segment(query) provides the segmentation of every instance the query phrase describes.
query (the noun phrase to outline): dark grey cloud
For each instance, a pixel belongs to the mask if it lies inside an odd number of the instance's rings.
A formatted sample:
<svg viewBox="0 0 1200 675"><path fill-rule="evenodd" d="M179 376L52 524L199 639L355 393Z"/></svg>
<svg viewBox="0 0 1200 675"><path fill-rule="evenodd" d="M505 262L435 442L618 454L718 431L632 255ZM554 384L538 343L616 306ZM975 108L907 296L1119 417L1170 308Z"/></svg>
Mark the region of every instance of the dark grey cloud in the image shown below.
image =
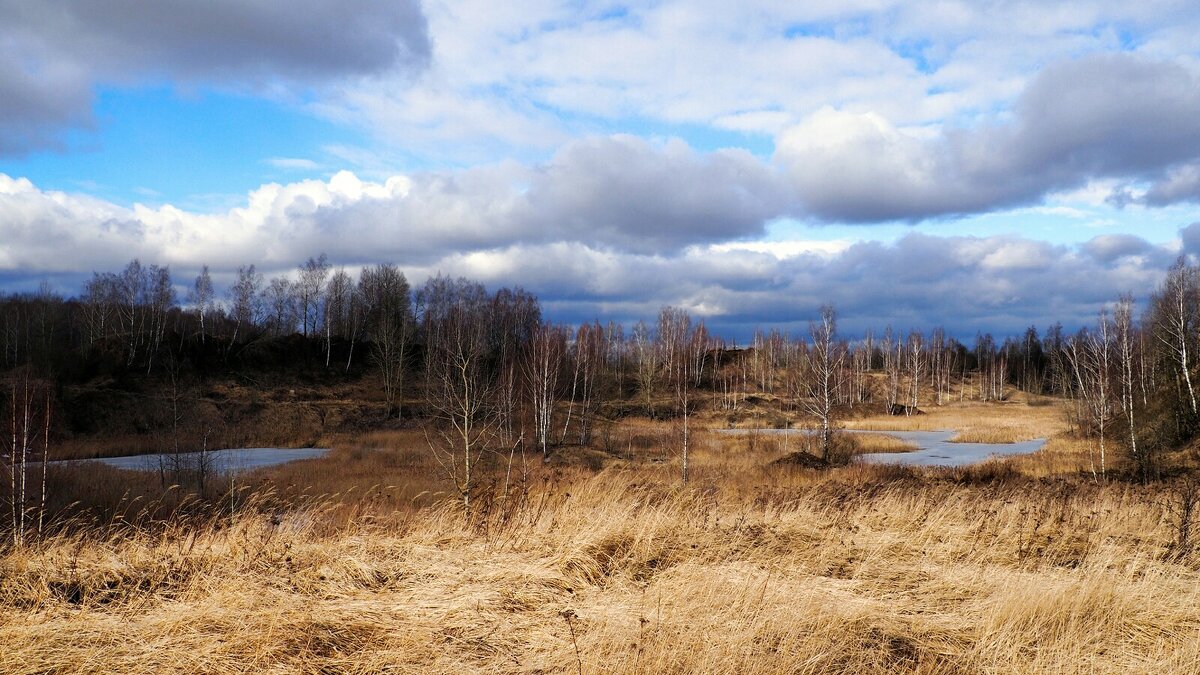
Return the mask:
<svg viewBox="0 0 1200 675"><path fill-rule="evenodd" d="M1161 206L1183 202L1200 202L1200 162L1179 166L1171 171L1168 175L1154 183L1146 193L1142 202L1151 206Z"/></svg>
<svg viewBox="0 0 1200 675"><path fill-rule="evenodd" d="M1157 181L1200 157L1200 75L1178 63L1153 61L1129 54L1095 56L1051 66L1035 77L1013 107L1011 120L971 129L949 129L932 139L918 139L893 128L883 118L824 110L780 137L776 158L789 169L807 211L824 220L861 222L912 220L981 212L1035 202L1050 192L1077 187L1092 179L1113 178L1135 181ZM1185 172L1182 187L1156 192L1158 203L1166 203L1196 190L1197 180L1187 181Z"/></svg>
<svg viewBox="0 0 1200 675"><path fill-rule="evenodd" d="M1144 299L1164 273L1170 252L1136 261L1101 261L1070 246L1057 246L1019 237L939 237L913 233L890 245L875 243L856 244L833 258L798 261L791 265L794 291L790 297L801 312L797 323L802 327L823 301L837 305L848 329L860 332L871 326L878 330L888 324L899 330L944 326L953 333L964 337L978 330L1011 335L1032 324L1044 328L1058 320L1069 327L1090 324L1103 304L1113 302L1121 292L1131 292ZM757 318L772 314L758 310Z"/></svg>
<svg viewBox="0 0 1200 675"><path fill-rule="evenodd" d="M85 69L75 64L58 59L46 51L41 43L18 34L6 33L0 28L0 155L17 154L35 148L55 145L58 131L65 127L86 125L90 117L91 94L88 74Z"/></svg>
<svg viewBox="0 0 1200 675"><path fill-rule="evenodd" d="M208 84L236 88L307 89L338 77L420 68L430 59L430 43L423 13L417 0L388 1L350 0L335 3L318 0L203 0L156 0L150 3L133 0L0 0L0 152L11 154L52 144L64 128L87 123L93 86L101 82L123 84L162 77L181 84Z"/></svg>
<svg viewBox="0 0 1200 675"><path fill-rule="evenodd" d="M864 242L832 255L812 253L783 258L747 250L691 250L676 256L603 253L581 244L516 245L477 256L452 256L414 272L438 269L481 279L491 286L517 283L537 293L553 319L575 321L611 318L628 323L651 318L664 303L685 307L721 335L745 342L757 327L778 327L802 336L823 303L836 305L844 335L857 336L872 328L877 334L890 324L897 332L943 326L952 334L970 340L978 330L1001 336L1018 334L1032 324L1041 330L1059 321L1070 330L1094 323L1100 308L1130 291L1143 303L1162 278L1175 252L1157 247L1150 255L1104 262L1074 246L1057 246L1020 237L943 237L912 233L894 243Z"/></svg>
<svg viewBox="0 0 1200 675"><path fill-rule="evenodd" d="M16 14L52 44L77 46L69 50L133 70L158 70L197 77L301 78L369 73L428 60L430 47L421 8L414 0L379 2L372 0L275 0L248 2L244 0L157 0L148 3L137 0L44 0L38 3L20 3L25 8Z"/></svg>
<svg viewBox="0 0 1200 675"><path fill-rule="evenodd" d="M1081 245L1081 250L1104 263L1110 263L1122 257L1151 254L1156 251L1156 247L1140 237L1128 234L1098 235Z"/></svg>
<svg viewBox="0 0 1200 675"><path fill-rule="evenodd" d="M546 166L538 170L527 193L523 217L551 237L566 235L581 241L595 241L633 251L666 251L690 244L723 241L765 234L765 222L781 214L788 207L789 193L782 177L743 150L721 150L705 155L698 154L679 141L671 141L662 150L631 136L594 138L569 144Z"/></svg>
<svg viewBox="0 0 1200 675"><path fill-rule="evenodd" d="M1194 222L1180 230L1180 235L1183 245L1184 252L1200 257L1200 222Z"/></svg>
<svg viewBox="0 0 1200 675"><path fill-rule="evenodd" d="M1015 114L1020 121L1015 134L1014 167L1045 174L1053 187L1068 187L1093 176L1153 176L1181 161L1195 160L1200 154L1200 75L1176 63L1151 61L1132 55L1104 55L1053 66L1036 78L1017 104Z"/></svg>

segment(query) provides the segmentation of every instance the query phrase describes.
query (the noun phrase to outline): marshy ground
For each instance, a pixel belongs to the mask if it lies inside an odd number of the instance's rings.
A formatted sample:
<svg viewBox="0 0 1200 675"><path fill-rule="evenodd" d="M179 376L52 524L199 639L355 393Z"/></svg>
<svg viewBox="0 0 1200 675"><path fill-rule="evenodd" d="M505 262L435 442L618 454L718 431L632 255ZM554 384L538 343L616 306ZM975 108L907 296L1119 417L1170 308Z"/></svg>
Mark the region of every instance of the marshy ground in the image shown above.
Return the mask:
<svg viewBox="0 0 1200 675"><path fill-rule="evenodd" d="M450 495L417 431L377 432L339 441L330 456L266 470L248 478L234 514L174 504L172 517L143 522L115 517L0 553L0 672L385 672L761 673L1200 672L1200 554L1192 549L1186 477L1149 485L1090 477L1087 442L1070 437L1057 403L951 404L917 417L857 418L853 426L871 428L955 428L970 440L1052 438L1037 454L964 469L906 469L873 465L814 470L775 462L795 449L772 437L735 438L696 433L691 482L680 484L674 424L631 420L608 429L594 448L566 448L546 464L538 457L492 461L488 494L467 517ZM878 436L863 434L861 451L904 450Z"/></svg>

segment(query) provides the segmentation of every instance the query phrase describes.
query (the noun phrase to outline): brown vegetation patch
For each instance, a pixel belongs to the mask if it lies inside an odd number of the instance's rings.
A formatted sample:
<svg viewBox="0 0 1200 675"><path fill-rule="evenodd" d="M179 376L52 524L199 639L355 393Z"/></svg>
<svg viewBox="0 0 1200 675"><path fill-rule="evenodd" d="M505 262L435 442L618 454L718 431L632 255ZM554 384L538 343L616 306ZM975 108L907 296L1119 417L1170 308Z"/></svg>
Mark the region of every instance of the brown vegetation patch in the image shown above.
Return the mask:
<svg viewBox="0 0 1200 675"><path fill-rule="evenodd" d="M430 507L397 519L387 503L355 496L358 519L344 522L328 504L279 521L247 511L223 525L181 531L165 536L133 531L101 541L62 539L4 554L0 667L5 672L71 669L70 664L134 673L178 669L229 673L240 669L377 672L386 670L525 672L572 669L577 648L584 671L620 672L720 670L755 673L804 670L874 673L988 671L1055 672L1079 668L1082 649L1091 672L1177 672L1197 665L1195 567L1166 554L1177 537L1155 488L1068 480L1036 481L1011 472L988 482L966 479L970 472L920 472L879 466L781 476L776 491L750 485L752 475L684 490L656 469L623 469L541 482L507 524L492 522L484 535L453 506ZM79 613L59 591L72 558L89 589L88 613ZM723 460L719 451L697 453L711 471ZM184 574L164 574L169 560ZM98 600L113 590L121 599Z"/></svg>
<svg viewBox="0 0 1200 675"><path fill-rule="evenodd" d="M828 468L829 464L820 458L805 451L797 451L788 454L772 462L773 465L780 465L795 466L803 468L818 469Z"/></svg>

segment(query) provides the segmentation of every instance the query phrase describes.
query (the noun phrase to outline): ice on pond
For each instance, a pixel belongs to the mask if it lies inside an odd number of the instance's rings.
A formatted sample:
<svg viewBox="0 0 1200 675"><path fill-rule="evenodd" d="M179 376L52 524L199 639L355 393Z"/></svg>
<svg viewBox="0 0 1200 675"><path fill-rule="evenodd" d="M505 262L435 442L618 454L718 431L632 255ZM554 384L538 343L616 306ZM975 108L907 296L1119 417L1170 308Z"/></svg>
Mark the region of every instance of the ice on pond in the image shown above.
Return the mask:
<svg viewBox="0 0 1200 675"><path fill-rule="evenodd" d="M1047 439L1036 439L1011 443L963 443L949 441L958 433L953 431L856 431L856 433L878 433L898 438L917 446L918 450L905 453L871 453L860 455L862 461L872 463L886 463L927 466L962 466L983 461L991 457L1019 455L1037 452L1045 443Z"/></svg>
<svg viewBox="0 0 1200 675"><path fill-rule="evenodd" d="M209 470L216 473L239 472L322 456L330 450L326 448L238 448L208 451L204 453L203 460L207 465ZM194 467L199 465L202 458L199 452L175 454L156 454L101 458L87 461L96 461L124 470L156 471L161 468L184 467Z"/></svg>
<svg viewBox="0 0 1200 675"><path fill-rule="evenodd" d="M954 467L967 465L983 461L991 457L1017 455L1035 452L1045 444L1046 439L1036 439L1012 443L969 443L949 442L958 433L954 431L893 431L846 429L842 431L856 433L875 433L895 437L916 446L919 450L897 453L870 453L859 455L862 461L870 463L885 463L924 466ZM815 433L807 430L783 429L759 429L757 433L777 435ZM721 430L725 433L749 433L753 430Z"/></svg>

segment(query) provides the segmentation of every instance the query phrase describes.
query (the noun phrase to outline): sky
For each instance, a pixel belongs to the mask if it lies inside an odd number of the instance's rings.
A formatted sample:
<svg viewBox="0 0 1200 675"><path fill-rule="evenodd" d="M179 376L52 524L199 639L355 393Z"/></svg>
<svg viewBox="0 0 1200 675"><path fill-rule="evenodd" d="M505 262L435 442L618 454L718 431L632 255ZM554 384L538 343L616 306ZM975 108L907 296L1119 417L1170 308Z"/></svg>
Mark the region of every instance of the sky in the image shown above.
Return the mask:
<svg viewBox="0 0 1200 675"><path fill-rule="evenodd" d="M416 286L437 272L534 291L552 321L650 319L665 305L680 306L724 336L743 340L759 325L803 333L824 302L837 307L842 333L945 326L952 335L1011 334L1061 321L1068 329L1093 322L1102 305L1131 292L1143 306L1177 256L1200 254L1200 6L1192 2L907 2L883 0L612 3L373 0L157 0L0 0L0 289L18 293L45 281L73 296L93 271L117 271L132 259L169 266L181 292L205 263L221 287L246 263L269 275L287 274L320 252L352 273L366 264L395 262Z"/></svg>

